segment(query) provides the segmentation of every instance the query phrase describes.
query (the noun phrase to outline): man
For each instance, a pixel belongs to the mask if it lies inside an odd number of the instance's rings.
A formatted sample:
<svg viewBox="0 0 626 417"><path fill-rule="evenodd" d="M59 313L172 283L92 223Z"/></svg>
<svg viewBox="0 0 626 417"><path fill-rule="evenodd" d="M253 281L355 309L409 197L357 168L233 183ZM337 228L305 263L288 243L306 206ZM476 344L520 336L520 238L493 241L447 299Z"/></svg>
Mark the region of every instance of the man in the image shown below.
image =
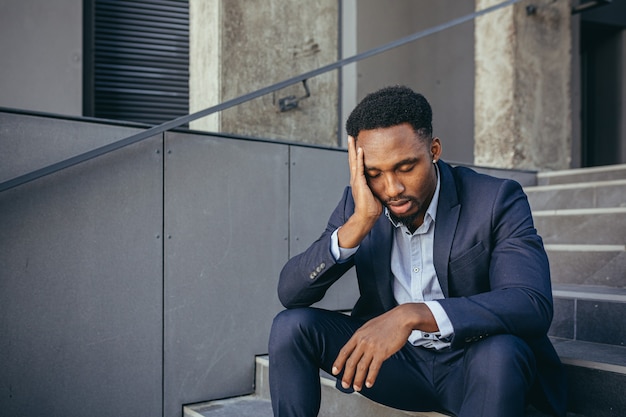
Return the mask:
<svg viewBox="0 0 626 417"><path fill-rule="evenodd" d="M282 270L277 293L286 309L274 319L269 344L271 397L275 416L317 416L320 400L319 368L337 376L337 387L348 392L355 390L374 401L405 410L438 412L468 417L484 416L505 417L523 416L528 403L554 415L565 416L564 376L560 362L546 334L552 320L552 297L548 262L541 238L536 233L525 194L517 182L480 175L467 168L449 166L441 160L442 146L439 138L432 136L432 112L426 98L405 87L389 87L368 95L353 111L347 122L350 183L320 238L301 254L289 260ZM308 307L322 298L329 287L351 267L356 266L360 296L350 315Z"/></svg>

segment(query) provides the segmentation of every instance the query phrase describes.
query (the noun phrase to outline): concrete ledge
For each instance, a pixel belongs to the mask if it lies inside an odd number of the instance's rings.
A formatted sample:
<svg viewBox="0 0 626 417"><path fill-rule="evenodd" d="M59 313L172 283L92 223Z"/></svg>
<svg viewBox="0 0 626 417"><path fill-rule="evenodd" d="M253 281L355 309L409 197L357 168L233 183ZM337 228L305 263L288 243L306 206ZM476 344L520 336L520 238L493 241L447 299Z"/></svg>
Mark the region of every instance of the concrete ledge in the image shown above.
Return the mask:
<svg viewBox="0 0 626 417"><path fill-rule="evenodd" d="M624 273L626 269L626 252L618 245L579 245L545 245L550 264L551 277L553 284L570 284L592 286L600 286L612 288L626 288L626 277Z"/></svg>
<svg viewBox="0 0 626 417"><path fill-rule="evenodd" d="M347 394L341 392L335 388L335 381L333 377L327 376L322 372L320 378L322 390L322 400L320 412L318 417L354 416L365 417L445 417L444 414L433 412L409 412L390 408L374 402L357 393ZM270 400L269 392L268 375L269 361L267 356L261 356L256 358L257 371L256 374L256 392L258 396Z"/></svg>
<svg viewBox="0 0 626 417"><path fill-rule="evenodd" d="M267 356L256 357L257 373L257 389L254 395L247 396L190 405L184 407L184 417L271 417L272 413L267 386L267 380L268 360ZM318 417L358 416L365 417L447 417L443 414L432 412L408 412L389 408L373 402L357 393L351 394L344 394L335 389L333 379L321 375L322 391L322 405ZM525 413L525 417L548 417L548 416L530 407ZM583 415L568 412L567 417L584 417Z"/></svg>
<svg viewBox="0 0 626 417"><path fill-rule="evenodd" d="M553 344L563 363L570 365L622 374L626 379L626 346L621 346L609 345L602 343L597 343L558 338L551 338Z"/></svg>
<svg viewBox="0 0 626 417"><path fill-rule="evenodd" d="M614 180L612 181L604 181L583 183L563 184L528 187L524 189L528 197L531 207L534 211L566 208L573 209L598 208L609 207L626 207L626 180Z"/></svg>
<svg viewBox="0 0 626 417"><path fill-rule="evenodd" d="M555 298L570 299L601 301L606 301L626 303L626 289L620 288L614 288L598 286L569 285L565 284L555 284L553 287L553 295Z"/></svg>
<svg viewBox="0 0 626 417"><path fill-rule="evenodd" d="M612 165L565 170L550 172L541 172L537 174L537 185L548 185L590 181L601 181L621 179L626 179L626 164L621 164L617 165Z"/></svg>
<svg viewBox="0 0 626 417"><path fill-rule="evenodd" d="M623 318L626 314L626 289L577 285L563 285L555 284L553 288L554 300L554 316L549 333L550 336L584 344L587 349L586 354L576 358L588 360L603 346L620 348L616 351L624 355L623 362L612 362L621 366L626 366L626 329ZM603 362L605 358L599 357L593 360ZM574 352L570 349L559 353L561 354ZM588 345L584 343L594 342Z"/></svg>
<svg viewBox="0 0 626 417"><path fill-rule="evenodd" d="M554 338L553 343L565 366L568 377L568 409L574 412L596 417L613 417L622 416L626 406L626 398L623 394L626 387L626 347Z"/></svg>
<svg viewBox="0 0 626 417"><path fill-rule="evenodd" d="M261 398L253 395L222 400L218 400L194 405L185 406L183 412L183 417L272 417L271 400Z"/></svg>
<svg viewBox="0 0 626 417"><path fill-rule="evenodd" d="M532 212L536 228L546 243L569 244L624 244L624 236L626 236L626 207L613 208L572 209L562 210L546 210Z"/></svg>

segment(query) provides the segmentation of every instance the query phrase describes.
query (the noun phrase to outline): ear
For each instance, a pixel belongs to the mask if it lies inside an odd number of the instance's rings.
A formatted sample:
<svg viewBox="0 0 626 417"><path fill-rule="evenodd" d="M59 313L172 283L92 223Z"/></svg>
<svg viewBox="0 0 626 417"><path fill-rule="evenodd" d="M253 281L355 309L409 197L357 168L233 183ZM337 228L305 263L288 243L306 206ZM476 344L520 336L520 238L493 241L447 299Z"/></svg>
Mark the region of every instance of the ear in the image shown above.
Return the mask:
<svg viewBox="0 0 626 417"><path fill-rule="evenodd" d="M440 139L438 137L434 137L431 142L430 150L432 158L432 162L435 163L439 160L442 152L442 147Z"/></svg>

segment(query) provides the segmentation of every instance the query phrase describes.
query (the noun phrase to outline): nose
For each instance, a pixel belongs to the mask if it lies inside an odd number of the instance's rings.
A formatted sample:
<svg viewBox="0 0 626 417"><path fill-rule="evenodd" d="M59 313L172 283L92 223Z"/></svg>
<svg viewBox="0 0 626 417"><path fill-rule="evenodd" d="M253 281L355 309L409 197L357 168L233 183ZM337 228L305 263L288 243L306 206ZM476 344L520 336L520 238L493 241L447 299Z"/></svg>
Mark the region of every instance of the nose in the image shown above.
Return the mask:
<svg viewBox="0 0 626 417"><path fill-rule="evenodd" d="M390 174L386 176L386 193L389 199L393 199L401 195L405 191L405 187L396 175Z"/></svg>

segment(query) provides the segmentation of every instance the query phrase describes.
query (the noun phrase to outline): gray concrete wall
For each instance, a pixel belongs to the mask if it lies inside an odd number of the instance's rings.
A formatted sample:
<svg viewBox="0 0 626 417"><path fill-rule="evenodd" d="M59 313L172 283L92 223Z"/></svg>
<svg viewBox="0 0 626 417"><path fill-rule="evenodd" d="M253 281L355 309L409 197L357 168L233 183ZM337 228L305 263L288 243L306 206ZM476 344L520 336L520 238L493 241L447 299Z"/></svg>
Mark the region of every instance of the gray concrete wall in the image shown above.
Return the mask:
<svg viewBox="0 0 626 417"><path fill-rule="evenodd" d="M405 84L424 94L433 107L433 133L441 138L443 145L443 159L473 164L474 140L473 136L474 114L474 22L468 22L358 63L358 100L362 99L367 93L388 85ZM375 0L358 0L357 5L357 45L359 53L414 33L474 12L474 0L447 0L443 1L417 0L405 0L389 2L382 2Z"/></svg>
<svg viewBox="0 0 626 417"><path fill-rule="evenodd" d="M581 58L580 47L575 47L580 44L580 15L573 15L570 23L572 38L571 80L571 126L572 138L570 151L571 157L571 168L580 168L582 165L582 121L580 116L582 110L581 77Z"/></svg>
<svg viewBox="0 0 626 417"><path fill-rule="evenodd" d="M82 42L83 36L82 13L82 0L1 0L0 5L0 56L2 60L0 67L0 106L71 115L82 115Z"/></svg>
<svg viewBox="0 0 626 417"><path fill-rule="evenodd" d="M192 0L191 46L192 50L191 75L192 112L333 62L341 56L347 57L472 12L474 8L474 1L408 1L381 2L372 0L357 1L289 2L275 0L256 5L237 1L204 3L199 0ZM443 140L445 159L473 163L473 23L471 22L345 68L341 78L334 72L310 80L312 97L301 102L300 109L283 114L276 111L277 99L289 95L300 96L305 92L300 84L226 111L221 114L192 123L194 129L291 140L332 146L345 145L344 122L354 105L368 93L385 85L406 84L426 95L434 109L436 134ZM341 19L341 33L337 30ZM338 96L341 89L341 103Z"/></svg>
<svg viewBox="0 0 626 417"><path fill-rule="evenodd" d="M192 17L191 34L191 71L192 99L192 112L245 94L334 62L339 58L339 3L334 0L312 2L304 0L290 1L279 0L252 2L243 0L219 1L201 4L201 0L192 0L192 7L208 18L199 23L197 17ZM286 112L278 112L278 99L292 95L298 97L306 95L301 83L225 111L216 119L199 120L191 125L195 129L259 137L288 140L298 137L299 142L333 146L338 145L339 79L336 71L313 78L308 81L312 97L300 102L298 109ZM206 26L217 21L219 26L215 29ZM207 62L206 56L220 61L211 63ZM207 98L198 97L206 94Z"/></svg>
<svg viewBox="0 0 626 417"><path fill-rule="evenodd" d="M564 169L570 167L572 139L571 68L572 57L571 20L571 8L569 2L546 0L535 3L535 12L529 14L525 3L519 3L477 19L476 30L475 149L475 164L506 168L535 169ZM481 9L501 2L492 0L478 0L476 8Z"/></svg>

